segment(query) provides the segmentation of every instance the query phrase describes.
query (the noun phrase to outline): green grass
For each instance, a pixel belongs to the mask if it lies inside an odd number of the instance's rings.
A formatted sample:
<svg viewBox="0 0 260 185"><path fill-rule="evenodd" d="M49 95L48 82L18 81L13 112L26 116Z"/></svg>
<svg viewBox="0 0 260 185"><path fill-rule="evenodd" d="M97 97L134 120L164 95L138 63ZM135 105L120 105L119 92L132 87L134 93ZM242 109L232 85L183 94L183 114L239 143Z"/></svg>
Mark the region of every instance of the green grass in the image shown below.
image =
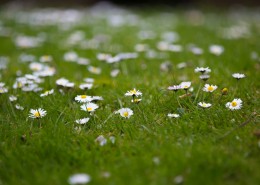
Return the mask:
<svg viewBox="0 0 260 185"><path fill-rule="evenodd" d="M116 12L122 20L124 25L116 27L109 25L107 19L116 13L109 13L96 10L93 15L87 10L81 12L82 19L66 29L61 29L69 24L39 25L29 25L28 16L35 17L30 11L24 12L3 9L0 14L0 25L9 31L7 36L0 35L0 56L5 56L9 58L7 69L1 70L1 79L9 88L9 92L0 96L0 184L6 185L49 184L55 185L66 184L70 175L77 173L88 173L92 178L90 184L100 184L115 185L128 184L141 185L175 184L174 180L178 175L183 177L183 184L202 185L200 184L255 185L260 182L260 155L259 139L253 133L260 129L259 124L259 59L250 58L253 51L259 54L260 42L259 13L249 10L234 18L230 12L209 12L202 14L204 22L195 26L187 17L187 11L181 10L166 13L162 11L143 12ZM26 92L11 88L16 78L16 71L20 70L23 75L32 73L27 63L19 62L19 56L23 53L34 55L37 59L43 55L51 55L54 60L49 65L56 68L56 74L52 77L47 77L40 86L46 90L54 88L55 93L43 98L39 96L41 92ZM135 52L134 46L139 43L145 44L163 57L148 58L144 52L140 52L138 58L126 60L114 65L100 61L95 57L99 53L109 53L113 55L123 52ZM109 38L95 48L81 48L79 42L73 46L66 46L65 42L69 35L78 30L84 31L87 41L102 34ZM181 39L176 43L184 47L182 52L159 51L156 47L162 33L171 31L177 32ZM200 86L199 74L193 73L196 66L209 67L212 71L208 83L217 85L218 89L211 95L200 90L198 98L194 103L194 98ZM76 88L61 94L55 84L56 79L64 77L79 85L87 76L95 79L93 88L86 91ZM90 116L85 112L80 110L80 104L74 101L74 97L80 94L103 96L104 100L97 102L99 106L94 116ZM90 59L91 65L103 68L100 75L91 74L86 67L63 61L63 54L68 51L75 51L80 56ZM15 46L14 41L17 35L36 36L40 33L44 33L47 39L39 48L20 48ZM234 39L224 39L218 34L221 30L235 25L243 25L250 31L249 37ZM167 91L168 86L181 83L184 79L192 82L193 96L180 99L181 110L175 98L185 93L179 90L177 94ZM123 96L126 92L135 87L143 93L141 104L131 104L131 98ZM29 119L29 109L44 108L48 114L40 120ZM226 102L230 102L235 98L242 98L243 106L241 110L231 111L225 107ZM112 114L122 106L131 108L135 114L129 119L125 119L116 114ZM225 49L224 53L218 57L208 52L208 47L213 44L222 45ZM149 30L155 32L155 38L141 41L137 35L142 30ZM80 132L75 130L76 125L75 120L84 117L91 117L90 121L82 127ZM195 55L187 49L191 43L203 49L203 55ZM168 72L160 72L160 63L170 61L174 67ZM101 147L94 141L101 134L108 139L107 144ZM204 100L213 104L209 109L198 108L197 103ZM237 82L231 75L236 72L245 73L247 77ZM109 75L112 68L120 68L120 74L114 78ZM175 66L182 62L190 62L187 68L179 69ZM176 119L167 117L167 113L180 113L181 117ZM219 100L223 87L228 87L229 93ZM18 96L17 102L10 102L8 98L10 94ZM22 105L25 109L21 111L14 108L16 103ZM114 136L116 140L114 145L108 140L109 136ZM108 178L102 177L103 172L108 172L112 175ZM249 120L244 127L238 126ZM153 161L159 159L159 164ZM38 127L41 121L42 128ZM23 23L18 20L23 18Z"/></svg>

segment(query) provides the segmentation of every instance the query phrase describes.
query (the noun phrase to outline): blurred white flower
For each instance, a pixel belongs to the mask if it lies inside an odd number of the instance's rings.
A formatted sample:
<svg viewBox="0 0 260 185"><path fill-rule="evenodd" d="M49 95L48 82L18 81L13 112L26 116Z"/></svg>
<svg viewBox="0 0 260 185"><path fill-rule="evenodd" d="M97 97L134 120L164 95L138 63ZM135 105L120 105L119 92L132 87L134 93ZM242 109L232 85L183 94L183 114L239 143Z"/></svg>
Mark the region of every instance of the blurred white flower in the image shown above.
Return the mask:
<svg viewBox="0 0 260 185"><path fill-rule="evenodd" d="M211 45L209 48L210 53L211 53L218 56L222 54L224 51L224 47L219 45Z"/></svg>
<svg viewBox="0 0 260 185"><path fill-rule="evenodd" d="M75 174L69 177L68 182L70 185L74 185L85 184L89 183L91 181L91 177L87 174L83 173L78 173L80 174Z"/></svg>
<svg viewBox="0 0 260 185"><path fill-rule="evenodd" d="M167 116L171 118L177 118L181 116L178 114L173 114L175 113L171 114L173 113L168 113Z"/></svg>
<svg viewBox="0 0 260 185"><path fill-rule="evenodd" d="M91 118L81 118L83 119L79 119L75 120L76 123L81 125L86 124L89 120Z"/></svg>
<svg viewBox="0 0 260 185"><path fill-rule="evenodd" d="M200 107L207 108L211 107L211 104L210 103L200 102L198 104Z"/></svg>

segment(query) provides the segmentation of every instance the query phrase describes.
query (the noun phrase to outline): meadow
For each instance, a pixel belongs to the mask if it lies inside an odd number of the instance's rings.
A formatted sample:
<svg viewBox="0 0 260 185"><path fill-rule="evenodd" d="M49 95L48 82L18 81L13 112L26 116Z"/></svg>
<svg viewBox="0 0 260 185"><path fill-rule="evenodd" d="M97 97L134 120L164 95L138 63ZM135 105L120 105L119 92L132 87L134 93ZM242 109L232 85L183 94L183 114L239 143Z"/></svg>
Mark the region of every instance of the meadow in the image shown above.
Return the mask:
<svg viewBox="0 0 260 185"><path fill-rule="evenodd" d="M257 185L260 181L260 165L259 89L260 49L260 13L253 9L232 9L223 11L181 10L176 9L158 10L130 10L114 7L95 6L87 9L33 9L29 10L1 8L0 17L0 185L19 185L99 184L116 185L130 184L139 185L163 185L168 184L213 185Z"/></svg>

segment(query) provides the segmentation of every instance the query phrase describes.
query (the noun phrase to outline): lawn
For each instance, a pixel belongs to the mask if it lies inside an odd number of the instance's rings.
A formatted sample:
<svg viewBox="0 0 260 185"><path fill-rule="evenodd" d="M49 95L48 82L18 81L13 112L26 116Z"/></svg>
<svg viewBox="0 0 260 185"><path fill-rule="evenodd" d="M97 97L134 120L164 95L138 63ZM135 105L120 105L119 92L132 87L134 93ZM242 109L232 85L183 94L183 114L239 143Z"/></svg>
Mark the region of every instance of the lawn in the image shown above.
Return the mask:
<svg viewBox="0 0 260 185"><path fill-rule="evenodd" d="M260 13L253 9L233 9L222 11L172 9L162 10L128 10L120 8L96 6L88 9L36 9L26 10L1 8L0 15L0 146L0 185L46 185L73 184L71 177L76 174L85 174L85 183L92 184L121 185L125 184L142 185L188 184L195 185L224 185L257 185L260 181L259 97L260 42ZM231 75L235 73L245 74L245 78L237 79ZM99 108L94 110L91 104L86 102L86 97ZM120 108L130 108L130 112L119 112ZM178 86L182 82L192 82L186 86ZM204 67L198 72L194 71L198 67ZM174 85L176 91L167 88ZM204 80L200 80L200 75L204 75ZM198 105L204 102L209 104Z"/></svg>

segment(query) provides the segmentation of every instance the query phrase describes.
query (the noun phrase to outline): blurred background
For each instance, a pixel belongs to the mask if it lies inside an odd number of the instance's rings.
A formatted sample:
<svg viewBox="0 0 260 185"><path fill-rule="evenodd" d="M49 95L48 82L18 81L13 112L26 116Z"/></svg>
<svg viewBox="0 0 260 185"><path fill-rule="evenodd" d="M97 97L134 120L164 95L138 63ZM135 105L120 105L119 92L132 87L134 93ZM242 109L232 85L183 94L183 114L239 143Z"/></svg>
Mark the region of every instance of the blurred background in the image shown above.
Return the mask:
<svg viewBox="0 0 260 185"><path fill-rule="evenodd" d="M194 6L204 6L223 7L227 7L235 5L250 6L259 6L260 4L260 0L101 0L48 0L0 0L0 5L11 4L18 4L24 6L59 6L63 7L74 6L89 6L102 2L109 2L117 5L130 6L159 6L157 5L166 6L185 6L189 5Z"/></svg>

